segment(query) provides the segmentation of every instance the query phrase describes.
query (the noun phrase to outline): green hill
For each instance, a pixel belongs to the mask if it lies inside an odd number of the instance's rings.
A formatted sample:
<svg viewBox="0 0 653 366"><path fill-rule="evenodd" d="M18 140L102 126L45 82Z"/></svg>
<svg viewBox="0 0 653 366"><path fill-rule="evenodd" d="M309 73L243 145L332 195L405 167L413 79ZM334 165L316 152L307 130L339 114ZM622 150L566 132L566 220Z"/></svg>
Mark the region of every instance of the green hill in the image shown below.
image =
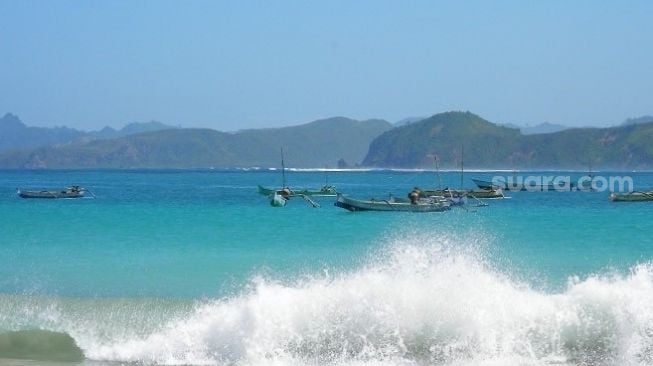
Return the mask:
<svg viewBox="0 0 653 366"><path fill-rule="evenodd" d="M389 122L378 120L359 121L339 117L313 122L304 125L272 129L250 130L228 133L207 129L169 129L132 135L114 139L78 142L66 145L11 152L0 154L0 168L51 168L58 169L81 168L196 168L219 167L277 167L280 163L280 147L284 148L287 167L311 167L336 166L338 160L343 159L351 164L361 162L367 151L370 141L391 127Z"/></svg>
<svg viewBox="0 0 653 366"><path fill-rule="evenodd" d="M653 169L653 123L640 124L607 128L579 128L544 134L524 135L517 129L499 126L468 112L448 112L435 115L424 120L385 132L371 143L369 152L363 162L365 166L410 168L433 167L433 155L437 154L443 167L456 168L460 166L461 150L464 145L464 165L471 168L526 169L587 169L590 163L595 167L621 169Z"/></svg>

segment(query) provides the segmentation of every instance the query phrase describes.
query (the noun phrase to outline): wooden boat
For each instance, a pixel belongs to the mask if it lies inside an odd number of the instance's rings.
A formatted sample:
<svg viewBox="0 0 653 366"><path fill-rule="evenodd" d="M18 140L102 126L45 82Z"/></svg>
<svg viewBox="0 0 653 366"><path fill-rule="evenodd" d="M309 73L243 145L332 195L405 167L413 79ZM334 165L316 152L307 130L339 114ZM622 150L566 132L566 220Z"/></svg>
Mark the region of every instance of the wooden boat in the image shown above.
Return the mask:
<svg viewBox="0 0 653 366"><path fill-rule="evenodd" d="M258 191L260 194L268 196L270 205L274 207L284 207L292 197L300 197L313 207L317 208L321 206L318 203L311 199L310 196L335 196L335 188L327 184L319 190L313 190L313 191L305 189L299 190L293 190L288 187L286 183L283 149L281 149L282 183L282 188L278 189L271 189L258 185Z"/></svg>
<svg viewBox="0 0 653 366"><path fill-rule="evenodd" d="M472 177L472 181L481 189L486 190L498 189L497 188L505 189L505 186L503 187L497 185L489 181L473 178Z"/></svg>
<svg viewBox="0 0 653 366"><path fill-rule="evenodd" d="M335 197L337 193L335 187L329 185L325 185L319 189L293 189L293 193L309 196ZM259 194L268 196L279 190L264 187L258 184L258 190Z"/></svg>
<svg viewBox="0 0 653 366"><path fill-rule="evenodd" d="M284 207L289 199L290 199L291 193L290 189L285 188L285 189L274 191L270 194L270 205L274 207Z"/></svg>
<svg viewBox="0 0 653 366"><path fill-rule="evenodd" d="M479 189L481 188L469 191L468 194L476 198L481 199L501 199L510 198L505 196L501 188L487 189Z"/></svg>
<svg viewBox="0 0 653 366"><path fill-rule="evenodd" d="M269 197L270 199L270 205L274 207L285 207L288 201L293 197L297 197L301 198L314 208L322 207L309 196L301 193L294 192L288 188L284 188L273 192Z"/></svg>
<svg viewBox="0 0 653 366"><path fill-rule="evenodd" d="M437 155L434 156L435 165L438 181L438 189L429 190L431 189L423 190L417 187L413 188L413 192L417 192L420 197L434 197L432 196L442 197L449 201L450 205L457 206L462 206L467 204L469 198L476 200L479 206L487 206L487 204L480 201L479 198L490 199L505 198L505 197L501 188L489 185L489 188L485 189L470 190L462 189L464 180L464 165L463 160L464 148L461 146L461 189L442 188L442 183L439 168Z"/></svg>
<svg viewBox="0 0 653 366"><path fill-rule="evenodd" d="M478 188L480 189L468 190L438 189L434 190L422 190L420 196L428 197L429 196L442 196L446 198L450 198L455 199L463 197L472 197L480 199L501 199L506 198L501 188L487 189L482 189Z"/></svg>
<svg viewBox="0 0 653 366"><path fill-rule="evenodd" d="M591 182L584 183L582 187L576 187L575 183L564 184L564 181L557 185L553 183L545 185L530 185L530 184L502 182L501 184L496 184L490 181L472 178L472 180L480 190L498 190L498 189L506 191L566 191L587 190L591 190Z"/></svg>
<svg viewBox="0 0 653 366"><path fill-rule="evenodd" d="M360 200L347 197L338 192L335 206L343 208L350 211L386 211L409 212L440 212L450 210L450 206L449 202L439 197L419 198L415 203L407 199L400 199L392 197L386 200L380 199Z"/></svg>
<svg viewBox="0 0 653 366"><path fill-rule="evenodd" d="M649 201L653 201L653 191L645 192L637 191L626 193L618 193L611 193L608 200L615 202L636 202Z"/></svg>
<svg viewBox="0 0 653 366"><path fill-rule="evenodd" d="M86 191L84 188L77 186L72 186L70 187L54 189L43 189L39 190L29 189L18 189L17 194L22 198L47 198L51 199L60 198L80 198L84 196Z"/></svg>

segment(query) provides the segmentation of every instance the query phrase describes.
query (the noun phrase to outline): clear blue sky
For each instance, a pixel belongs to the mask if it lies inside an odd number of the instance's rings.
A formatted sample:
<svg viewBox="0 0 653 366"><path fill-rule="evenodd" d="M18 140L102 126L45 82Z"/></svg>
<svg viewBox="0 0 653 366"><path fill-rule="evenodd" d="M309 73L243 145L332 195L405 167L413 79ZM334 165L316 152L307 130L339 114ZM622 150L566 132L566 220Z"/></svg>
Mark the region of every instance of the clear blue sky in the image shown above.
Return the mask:
<svg viewBox="0 0 653 366"><path fill-rule="evenodd" d="M394 121L411 116L425 116L449 110L468 110L496 123L535 124L545 121L575 126L616 124L628 117L653 114L653 2L647 1L346 1L50 1L0 0L0 114L15 112L26 124L43 126L64 125L84 129L96 129L106 125L119 127L128 122L153 120L190 127L209 127L221 130L289 125L339 115L360 119L381 118Z"/></svg>

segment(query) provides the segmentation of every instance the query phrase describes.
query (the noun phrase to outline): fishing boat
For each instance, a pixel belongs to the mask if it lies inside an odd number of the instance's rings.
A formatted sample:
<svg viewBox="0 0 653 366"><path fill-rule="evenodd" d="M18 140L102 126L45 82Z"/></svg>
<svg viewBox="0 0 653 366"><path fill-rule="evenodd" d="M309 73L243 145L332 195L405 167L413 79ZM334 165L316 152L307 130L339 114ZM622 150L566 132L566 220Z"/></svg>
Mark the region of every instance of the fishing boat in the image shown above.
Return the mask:
<svg viewBox="0 0 653 366"><path fill-rule="evenodd" d="M430 190L428 189L420 190L420 197L439 196L449 200L454 205L468 204L468 199L474 200L482 206L487 206L480 201L480 199L501 199L510 198L505 196L501 188L487 190L485 189L463 190L457 190L445 188L446 189L440 189Z"/></svg>
<svg viewBox="0 0 653 366"><path fill-rule="evenodd" d="M463 190L454 190L450 189L436 190L422 190L421 195L426 197L429 196L442 196L446 198L471 197L482 199L500 199L509 198L504 195L502 188L498 188L494 189L485 189Z"/></svg>
<svg viewBox="0 0 653 366"><path fill-rule="evenodd" d="M505 189L505 185L501 186L497 185L492 182L475 178L472 178L472 181L476 184L479 189L487 190L491 190L499 188L504 189Z"/></svg>
<svg viewBox="0 0 653 366"><path fill-rule="evenodd" d="M284 188L284 189L273 191L270 194L270 205L274 207L284 207L290 198L292 194L292 193L288 188Z"/></svg>
<svg viewBox="0 0 653 366"><path fill-rule="evenodd" d="M573 183L562 181L557 184L553 183L545 184L534 184L524 183L520 181L514 182L510 181L506 182L501 182L497 184L486 180L472 178L472 181L476 184L479 189L490 191L494 190L511 191L564 191L587 190L591 189L591 186L587 187L585 183L582 187L578 187Z"/></svg>
<svg viewBox="0 0 653 366"><path fill-rule="evenodd" d="M500 188L486 189L482 189L481 188L468 191L468 195L474 196L475 198L482 199L502 199L511 198L505 196L502 189Z"/></svg>
<svg viewBox="0 0 653 366"><path fill-rule="evenodd" d="M446 188L442 189L421 189L416 186L410 194L409 192L409 196L415 192L417 193L420 198L439 197L448 201L452 205L461 205L466 203L467 191L462 190L458 190Z"/></svg>
<svg viewBox="0 0 653 366"><path fill-rule="evenodd" d="M260 194L267 195L271 206L276 207L284 207L292 197L299 197L315 208L317 208L321 206L309 197L313 194L306 194L307 190L303 190L295 191L289 188L286 183L285 168L283 149L281 149L282 183L282 189L269 189L258 185L258 190ZM321 188L326 191L331 186Z"/></svg>
<svg viewBox="0 0 653 366"><path fill-rule="evenodd" d="M17 194L22 198L47 198L51 199L60 198L80 198L85 195L86 189L79 186L71 186L63 188L43 189L17 189Z"/></svg>
<svg viewBox="0 0 653 366"><path fill-rule="evenodd" d="M622 193L611 193L608 200L615 202L636 202L649 201L653 201L653 191L646 192L638 191L632 191L634 192Z"/></svg>
<svg viewBox="0 0 653 366"><path fill-rule="evenodd" d="M338 193L335 206L340 207L353 212L358 211L386 211L409 212L440 212L450 210L450 203L441 197L420 198L412 202L408 199L401 199L390 196L389 199L380 199L360 200L347 197L342 194Z"/></svg>
<svg viewBox="0 0 653 366"><path fill-rule="evenodd" d="M304 195L309 196L336 197L337 192L336 187L329 185L325 185L319 189L294 189L293 192ZM263 195L268 196L279 190L264 187L258 184L258 190L259 194Z"/></svg>
<svg viewBox="0 0 653 366"><path fill-rule="evenodd" d="M487 199L494 199L505 198L505 197L501 188L494 186L489 186L485 189L478 188L480 189L471 190L463 189L464 175L464 164L462 159L465 148L461 148L461 189L442 188L442 180L441 180L437 155L434 155L434 159L438 182L438 189L425 189L423 190L415 187L413 191L417 192L420 197L427 197L436 196L443 197L448 200L453 205L462 205L467 204L467 197L475 200L482 206L488 205L478 200L479 198Z"/></svg>

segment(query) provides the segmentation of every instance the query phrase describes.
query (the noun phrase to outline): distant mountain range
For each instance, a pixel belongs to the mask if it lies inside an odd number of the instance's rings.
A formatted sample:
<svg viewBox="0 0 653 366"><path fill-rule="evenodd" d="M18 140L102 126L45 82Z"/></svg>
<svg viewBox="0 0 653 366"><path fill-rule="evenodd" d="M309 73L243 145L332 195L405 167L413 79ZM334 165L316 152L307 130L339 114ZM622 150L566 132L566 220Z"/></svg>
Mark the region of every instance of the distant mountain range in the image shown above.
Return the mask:
<svg viewBox="0 0 653 366"><path fill-rule="evenodd" d="M47 146L67 144L82 140L87 141L95 139L110 139L135 134L160 130L176 128L159 122L154 121L145 123L130 123L120 130L116 130L110 127L106 127L99 131L95 131L87 132L65 127L46 128L40 127L28 127L15 115L7 113L0 120L0 151L20 149L26 149Z"/></svg>
<svg viewBox="0 0 653 366"><path fill-rule="evenodd" d="M280 163L280 147L284 149L286 164L290 167L335 167L340 160L340 165L360 163L367 152L369 144L374 138L393 127L389 122L379 120L357 121L342 117L336 117L293 127L247 130L229 133L206 129L166 129L150 132L138 133L111 139L79 139L68 144L5 152L0 154L0 168L198 168L221 167L278 167Z"/></svg>
<svg viewBox="0 0 653 366"><path fill-rule="evenodd" d="M433 167L433 155L439 156L441 166L455 168L460 166L462 149L464 148L464 164L472 168L491 168L518 169L522 168L587 169L590 164L595 167L622 169L653 169L653 122L605 128L574 128L552 133L525 135L517 129L493 124L470 112L449 112L436 115L418 122L395 128L382 134L371 143L369 152L362 164L367 166L413 168Z"/></svg>
<svg viewBox="0 0 653 366"><path fill-rule="evenodd" d="M120 130L116 130L110 127L106 127L99 131L90 132L87 134L93 138L102 139L111 139L131 135L147 132L151 132L170 129L175 129L180 128L161 123L156 121L149 121L151 122L138 123L140 122L129 123Z"/></svg>
<svg viewBox="0 0 653 366"><path fill-rule="evenodd" d="M29 148L67 143L84 136L84 132L64 127L47 128L35 127L29 127L22 123L18 117L7 112L0 120L0 151L4 150Z"/></svg>
<svg viewBox="0 0 653 366"><path fill-rule="evenodd" d="M653 117L630 118L618 126L606 128L567 128L555 131L563 126L544 123L529 130L492 123L470 112L446 112L423 118L408 118L393 125L383 120L358 121L342 117L329 118L297 126L224 132L207 129L179 128L156 122L130 124L119 130L108 128L99 131L85 132L63 127L51 128L26 127L16 116L9 114L0 119L0 168L21 169L27 168L60 169L145 168L276 167L280 166L280 147L284 149L286 166L303 168L359 166L389 168L432 168L434 156L438 156L441 167L458 169L463 147L465 166L472 168L525 169L587 169L591 164L594 168L635 169L653 169ZM540 133L532 133L536 127Z"/></svg>

